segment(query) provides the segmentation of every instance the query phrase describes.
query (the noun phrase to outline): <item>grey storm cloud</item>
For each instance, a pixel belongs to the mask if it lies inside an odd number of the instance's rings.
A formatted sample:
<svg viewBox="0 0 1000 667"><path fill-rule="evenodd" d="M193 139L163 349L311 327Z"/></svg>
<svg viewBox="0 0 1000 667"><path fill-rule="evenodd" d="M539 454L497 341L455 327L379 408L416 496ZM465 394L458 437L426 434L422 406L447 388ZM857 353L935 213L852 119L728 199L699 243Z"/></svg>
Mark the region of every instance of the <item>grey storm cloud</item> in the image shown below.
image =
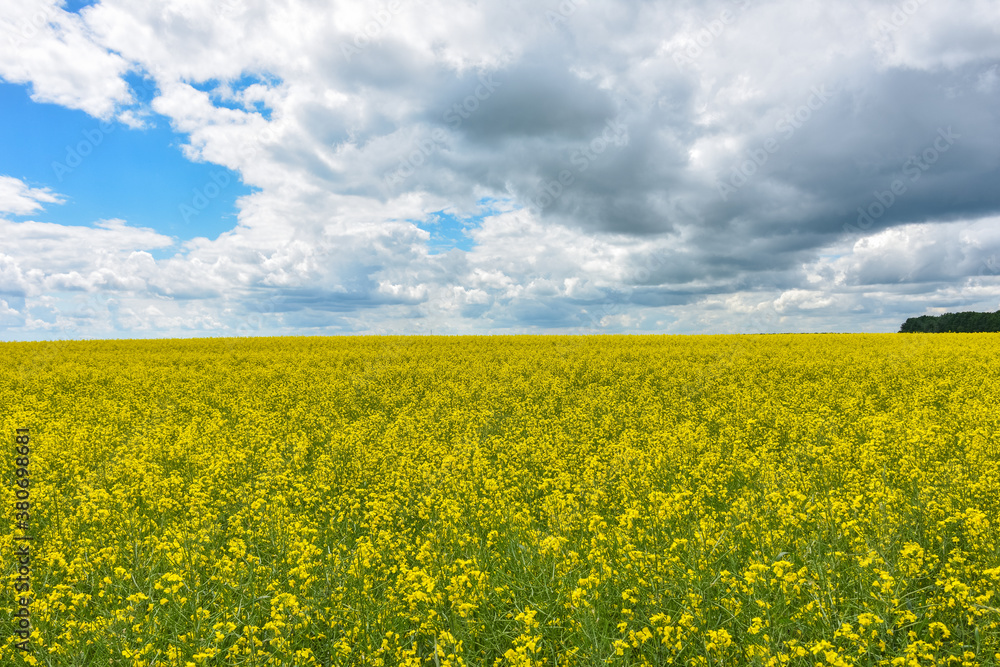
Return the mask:
<svg viewBox="0 0 1000 667"><path fill-rule="evenodd" d="M902 224L987 215L1000 209L1000 153L994 149L1000 139L1000 126L992 109L1000 108L1000 90L979 91L972 76L983 65L963 67L958 73L892 71L857 82L839 81L828 102L797 130L793 124L778 125L770 135L758 134L747 141L748 149L736 159L731 169L720 174L720 182L731 188L727 200L711 204L705 217L723 229L732 229L732 221L752 217L761 222L745 230L752 236L776 232L765 213L780 210L796 202L807 203L811 210L800 210L797 220L780 220L779 229L792 225L817 234L817 246L844 233L844 224L860 225L863 231ZM763 149L768 140L777 140L780 146L772 155Z"/></svg>
<svg viewBox="0 0 1000 667"><path fill-rule="evenodd" d="M527 55L525 61L515 66L477 76L467 75L455 81L445 93L444 100L456 99L437 120L443 120L470 142L493 145L535 137L569 140L588 138L600 129L617 110L610 92L600 90L595 83L584 81L569 71L569 62L553 63L543 56L537 64Z"/></svg>

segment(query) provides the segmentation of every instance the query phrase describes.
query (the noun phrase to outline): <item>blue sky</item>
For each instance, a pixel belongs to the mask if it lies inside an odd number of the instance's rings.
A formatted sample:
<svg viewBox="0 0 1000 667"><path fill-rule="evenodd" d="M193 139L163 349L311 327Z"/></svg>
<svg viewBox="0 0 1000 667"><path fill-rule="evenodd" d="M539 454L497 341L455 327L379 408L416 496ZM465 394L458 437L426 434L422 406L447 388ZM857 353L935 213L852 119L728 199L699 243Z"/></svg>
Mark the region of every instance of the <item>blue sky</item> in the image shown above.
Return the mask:
<svg viewBox="0 0 1000 667"><path fill-rule="evenodd" d="M191 162L181 154L184 137L170 130L169 119L152 116L149 129L132 129L117 121L103 122L81 111L52 104L31 102L28 86L4 83L0 84L0 104L5 122L0 125L0 172L36 186L50 187L64 196L65 204L47 207L44 220L63 225L91 225L98 219L120 218L183 241L198 236L214 237L236 226L236 199L252 191L240 181L239 174L218 165ZM215 193L214 183L226 183L215 198L198 199L198 194ZM13 219L29 219L37 216L25 215Z"/></svg>
<svg viewBox="0 0 1000 667"><path fill-rule="evenodd" d="M990 0L969 0L961 13L942 3L706 0L698 3L428 0L420 5L343 3L323 9L303 0L276 5L238 0L161 2L25 0L0 11L0 236L0 340L360 333L710 333L792 331L895 331L906 317L1000 307L1000 5Z"/></svg>
<svg viewBox="0 0 1000 667"><path fill-rule="evenodd" d="M466 252L470 251L474 244L471 231L479 227L486 216L499 210L493 206L498 203L490 198L482 198L476 203L482 210L476 215L459 216L447 209L432 212L429 216L419 219L408 220L430 234L427 244L431 254L439 254L454 249Z"/></svg>

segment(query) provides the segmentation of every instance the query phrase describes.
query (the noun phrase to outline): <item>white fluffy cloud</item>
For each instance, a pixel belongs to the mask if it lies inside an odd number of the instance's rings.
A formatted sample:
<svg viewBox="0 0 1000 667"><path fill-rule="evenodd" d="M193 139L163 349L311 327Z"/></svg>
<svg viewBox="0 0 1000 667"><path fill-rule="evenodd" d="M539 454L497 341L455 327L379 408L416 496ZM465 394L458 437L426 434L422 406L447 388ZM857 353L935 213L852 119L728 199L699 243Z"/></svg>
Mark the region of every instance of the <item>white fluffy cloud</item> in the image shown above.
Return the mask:
<svg viewBox="0 0 1000 667"><path fill-rule="evenodd" d="M131 228L122 220L99 220L95 226L68 226L42 222L14 222L0 218L0 232L9 248L16 249L16 254L2 256L6 261L11 278L21 288L13 290L24 296L38 296L64 290L78 290L91 292L103 289L116 290L141 290L147 287L146 279L160 273L155 263L143 265L143 258L152 258L145 250L172 246L174 241L151 230Z"/></svg>
<svg viewBox="0 0 1000 667"><path fill-rule="evenodd" d="M49 102L84 111L98 118L109 119L118 106L131 102L130 88L122 78L131 64L105 45L95 40L91 28L82 17L64 10L60 0L25 0L5 3L0 15L0 29L4 42L4 55L0 60L0 77L10 82L31 84L33 100L41 102Z"/></svg>
<svg viewBox="0 0 1000 667"><path fill-rule="evenodd" d="M849 3L723 0L701 3L391 1L381 5L252 0L135 2L105 0L74 14L41 0L4 11L3 25L18 45L0 66L4 80L32 84L35 97L140 127L144 114L159 113L188 138L186 156L235 169L256 192L239 200L239 224L216 238L177 243L131 220L70 229L41 222L1 222L8 247L0 261L0 291L26 300L4 306L25 316L20 336L68 325L80 332L202 333L244 331L573 331L892 330L907 316L938 308L1000 308L996 270L998 194L1000 6L988 0L974 0L960 10L927 0ZM441 210L484 219L469 231L472 249L430 252L430 214ZM0 177L0 210L34 215L59 198L47 189ZM122 76L131 70L155 81L156 95L148 107L137 104ZM80 295L105 299L89 318L59 316ZM858 232L858 209L882 211ZM897 182L904 187L881 209L872 207ZM936 140L943 130L959 137L944 150Z"/></svg>
<svg viewBox="0 0 1000 667"><path fill-rule="evenodd" d="M47 187L37 188L32 188L19 179L13 177L0 175L0 214L29 215L43 210L45 204L59 204L63 202L62 198Z"/></svg>

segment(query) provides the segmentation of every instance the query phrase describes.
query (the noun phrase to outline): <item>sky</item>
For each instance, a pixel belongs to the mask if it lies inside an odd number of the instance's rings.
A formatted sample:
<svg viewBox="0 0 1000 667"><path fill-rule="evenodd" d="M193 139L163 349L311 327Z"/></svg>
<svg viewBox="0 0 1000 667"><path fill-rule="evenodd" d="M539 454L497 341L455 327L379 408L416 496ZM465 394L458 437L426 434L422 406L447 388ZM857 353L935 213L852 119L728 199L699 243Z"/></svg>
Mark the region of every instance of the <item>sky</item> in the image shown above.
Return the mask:
<svg viewBox="0 0 1000 667"><path fill-rule="evenodd" d="M0 340L362 334L703 334L793 332L893 332L911 315L1000 310L1000 4L992 0L859 0L849 3L812 0L601 1L595 0L392 0L380 3L307 0L166 0L159 2L21 0L0 5Z"/></svg>

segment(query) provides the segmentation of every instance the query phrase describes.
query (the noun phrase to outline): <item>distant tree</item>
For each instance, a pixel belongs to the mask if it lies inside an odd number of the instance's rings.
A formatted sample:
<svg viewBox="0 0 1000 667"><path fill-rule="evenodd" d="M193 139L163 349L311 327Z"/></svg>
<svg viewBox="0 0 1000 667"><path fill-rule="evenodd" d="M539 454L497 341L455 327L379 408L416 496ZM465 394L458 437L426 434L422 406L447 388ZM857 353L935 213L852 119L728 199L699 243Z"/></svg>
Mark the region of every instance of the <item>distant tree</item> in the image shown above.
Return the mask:
<svg viewBox="0 0 1000 667"><path fill-rule="evenodd" d="M957 332L1000 332L1000 310L992 313L974 312L948 313L937 316L922 316L908 318L901 326L899 333L934 333Z"/></svg>

